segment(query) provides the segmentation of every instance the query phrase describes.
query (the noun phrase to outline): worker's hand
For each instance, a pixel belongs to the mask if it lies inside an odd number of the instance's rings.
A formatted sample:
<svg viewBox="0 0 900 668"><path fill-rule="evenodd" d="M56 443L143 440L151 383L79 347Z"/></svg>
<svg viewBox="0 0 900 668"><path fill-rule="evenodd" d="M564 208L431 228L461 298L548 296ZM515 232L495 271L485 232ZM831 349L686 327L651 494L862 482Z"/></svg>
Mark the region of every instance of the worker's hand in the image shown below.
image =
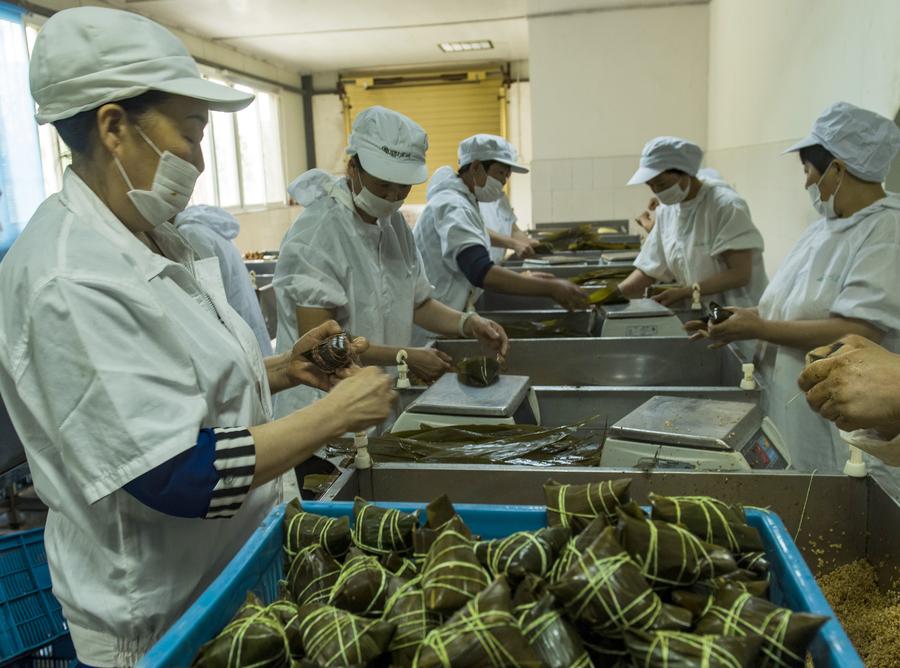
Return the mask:
<svg viewBox="0 0 900 668"><path fill-rule="evenodd" d="M655 217L651 211L646 210L635 219L635 222L648 233L651 232L655 224Z"/></svg>
<svg viewBox="0 0 900 668"><path fill-rule="evenodd" d="M303 355L329 338L343 332L341 327L335 320L329 320L304 334L294 345L291 351L285 354L283 363L276 366L283 370L283 381L273 384L270 380L270 386L279 389L294 387L301 384L328 391L341 379L348 375L348 369L340 369L332 374L328 374L320 370ZM368 349L368 341L363 336L352 339L351 350L353 357L357 358Z"/></svg>
<svg viewBox="0 0 900 668"><path fill-rule="evenodd" d="M683 301L691 297L691 289L686 287L680 287L676 288L669 288L651 298L664 306L671 306Z"/></svg>
<svg viewBox="0 0 900 668"><path fill-rule="evenodd" d="M513 239L511 249L513 252L515 257L524 259L535 255L534 245L529 240Z"/></svg>
<svg viewBox="0 0 900 668"><path fill-rule="evenodd" d="M693 331L691 339L695 340L706 337L712 341L710 348L719 348L731 342L761 338L765 322L758 314L757 309L751 308L725 307L726 310L734 314L722 323L717 324L709 323L705 330L697 328L694 324L700 321L692 321L684 326L686 330ZM691 329L687 329L690 324Z"/></svg>
<svg viewBox="0 0 900 668"><path fill-rule="evenodd" d="M343 422L342 432L359 432L383 422L390 414L391 407L397 396L392 388L393 379L377 367L355 367L345 379L339 381L326 397L320 401L328 402Z"/></svg>
<svg viewBox="0 0 900 668"><path fill-rule="evenodd" d="M423 348L409 348L407 362L411 372L421 380L431 384L452 368L452 358L445 353L434 348Z"/></svg>
<svg viewBox="0 0 900 668"><path fill-rule="evenodd" d="M890 437L900 432L900 378L900 357L863 337L852 335L841 339L842 346L828 357L830 346L814 350L812 354L824 357L808 365L798 379L798 383L812 409L845 431L867 428L877 429Z"/></svg>
<svg viewBox="0 0 900 668"><path fill-rule="evenodd" d="M476 315L469 318L465 325L464 331L467 336L478 339L481 343L494 353L501 359L505 359L508 351L508 338L506 332L500 325L493 321Z"/></svg>
<svg viewBox="0 0 900 668"><path fill-rule="evenodd" d="M576 285L565 279L555 278L547 281L550 283L550 295L558 304L571 311L581 309L585 309L589 307L588 294L584 289Z"/></svg>

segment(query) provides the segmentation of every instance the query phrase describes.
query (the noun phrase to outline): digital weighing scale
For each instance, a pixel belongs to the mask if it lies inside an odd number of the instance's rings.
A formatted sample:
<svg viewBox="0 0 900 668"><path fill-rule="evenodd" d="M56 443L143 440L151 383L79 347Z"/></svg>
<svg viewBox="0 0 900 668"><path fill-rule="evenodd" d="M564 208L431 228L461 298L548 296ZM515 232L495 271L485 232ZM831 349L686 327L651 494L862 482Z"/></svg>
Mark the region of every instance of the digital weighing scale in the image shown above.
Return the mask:
<svg viewBox="0 0 900 668"><path fill-rule="evenodd" d="M682 322L672 310L651 299L635 299L626 303L614 304L604 304L599 307L603 322L601 330L601 337L683 337L687 336Z"/></svg>
<svg viewBox="0 0 900 668"><path fill-rule="evenodd" d="M541 424L537 398L528 376L501 375L495 383L486 387L472 387L462 384L455 373L447 373L415 399L399 417L391 428L391 432L409 431L429 427L438 427L465 424Z"/></svg>
<svg viewBox="0 0 900 668"><path fill-rule="evenodd" d="M683 469L713 471L781 470L790 465L781 436L769 418L763 416L757 404L686 397L655 396L610 427L601 454L601 466L646 469Z"/></svg>

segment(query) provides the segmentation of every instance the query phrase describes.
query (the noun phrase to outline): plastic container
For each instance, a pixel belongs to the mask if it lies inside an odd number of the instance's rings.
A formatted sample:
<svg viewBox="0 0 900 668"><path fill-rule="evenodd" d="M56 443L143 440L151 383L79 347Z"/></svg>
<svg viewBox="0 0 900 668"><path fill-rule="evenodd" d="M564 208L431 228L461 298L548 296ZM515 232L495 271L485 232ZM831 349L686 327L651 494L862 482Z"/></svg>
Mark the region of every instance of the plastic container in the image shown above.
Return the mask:
<svg viewBox="0 0 900 668"><path fill-rule="evenodd" d="M268 603L277 597L277 584L282 575L283 505L274 509L247 543L213 583L139 662L135 668L187 668L202 645L220 632L245 600L247 592L252 590ZM776 603L794 610L826 615L832 618L819 632L810 650L817 668L865 668L863 664L781 521L775 514L756 509L747 509L748 522L760 531L771 566L772 580L770 599ZM473 532L485 539L503 537L517 531L537 529L546 526L546 508L542 506L522 506L455 504L456 509ZM304 510L328 516L352 516L352 502L303 502ZM380 506L396 508L408 512L424 508L426 504L408 503L379 503Z"/></svg>
<svg viewBox="0 0 900 668"><path fill-rule="evenodd" d="M67 629L59 604L52 594L50 577L43 541L43 528L15 533L0 537L0 665L9 665L12 659L21 658L25 661L12 664L18 666L39 665L27 662L29 656L36 650L53 653L52 642L67 635ZM49 668L55 668L56 664L45 664Z"/></svg>

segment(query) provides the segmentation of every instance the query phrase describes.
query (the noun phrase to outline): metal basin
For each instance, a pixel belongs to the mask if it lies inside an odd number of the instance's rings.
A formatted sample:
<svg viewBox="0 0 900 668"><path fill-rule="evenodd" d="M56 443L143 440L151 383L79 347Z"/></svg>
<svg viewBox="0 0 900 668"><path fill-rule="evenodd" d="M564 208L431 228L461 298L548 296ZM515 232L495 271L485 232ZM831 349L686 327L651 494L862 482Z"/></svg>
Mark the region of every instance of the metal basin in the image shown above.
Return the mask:
<svg viewBox="0 0 900 668"><path fill-rule="evenodd" d="M644 338L579 338L557 339L520 339L510 346L506 373L530 376L534 385L641 387L657 386L707 388L712 387L736 387L741 379L741 358L730 346L711 351L707 346L681 338L648 337ZM437 340L434 345L456 360L483 354L478 342L470 340Z"/></svg>
<svg viewBox="0 0 900 668"><path fill-rule="evenodd" d="M606 227L619 230L623 234L628 233L629 221L626 219L616 219L618 220L596 221L583 221L542 223L538 223L532 232L539 236L542 234L585 225L589 225L595 230L600 227Z"/></svg>
<svg viewBox="0 0 900 668"><path fill-rule="evenodd" d="M596 325L597 321L597 313L593 310L586 310L570 312L560 309L546 309L548 310L504 311L488 311L480 312L479 315L492 320L505 327L514 323L540 322L550 320L563 320L566 327L582 336L594 336L599 335L599 330Z"/></svg>
<svg viewBox="0 0 900 668"><path fill-rule="evenodd" d="M850 561L865 557L878 571L881 582L887 584L900 575L900 507L873 479L855 479L840 475L814 475L785 472L746 473L650 472L621 469L464 465L377 464L367 471L346 470L324 495L323 500L351 500L358 495L370 500L426 502L446 492L456 503L476 503L545 505L542 486L548 479L574 484L632 477L631 494L639 503L646 503L649 492L668 495L710 495L729 502L769 508L778 514L792 534L814 573L821 574Z"/></svg>

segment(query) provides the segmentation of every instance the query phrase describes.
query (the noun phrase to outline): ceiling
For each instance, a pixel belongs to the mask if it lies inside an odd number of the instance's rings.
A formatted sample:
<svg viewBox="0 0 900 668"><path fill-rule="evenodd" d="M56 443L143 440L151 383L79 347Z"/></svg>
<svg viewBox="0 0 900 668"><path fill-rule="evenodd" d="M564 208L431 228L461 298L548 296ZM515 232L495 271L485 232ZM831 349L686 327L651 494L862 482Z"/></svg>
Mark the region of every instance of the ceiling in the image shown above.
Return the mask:
<svg viewBox="0 0 900 668"><path fill-rule="evenodd" d="M175 27L302 73L372 69L396 66L450 66L459 62L523 60L528 58L528 17L577 11L596 11L615 8L680 4L697 0L113 0L112 4L138 12L171 27ZM439 42L488 39L494 43L494 50L464 53L444 53L437 46Z"/></svg>

